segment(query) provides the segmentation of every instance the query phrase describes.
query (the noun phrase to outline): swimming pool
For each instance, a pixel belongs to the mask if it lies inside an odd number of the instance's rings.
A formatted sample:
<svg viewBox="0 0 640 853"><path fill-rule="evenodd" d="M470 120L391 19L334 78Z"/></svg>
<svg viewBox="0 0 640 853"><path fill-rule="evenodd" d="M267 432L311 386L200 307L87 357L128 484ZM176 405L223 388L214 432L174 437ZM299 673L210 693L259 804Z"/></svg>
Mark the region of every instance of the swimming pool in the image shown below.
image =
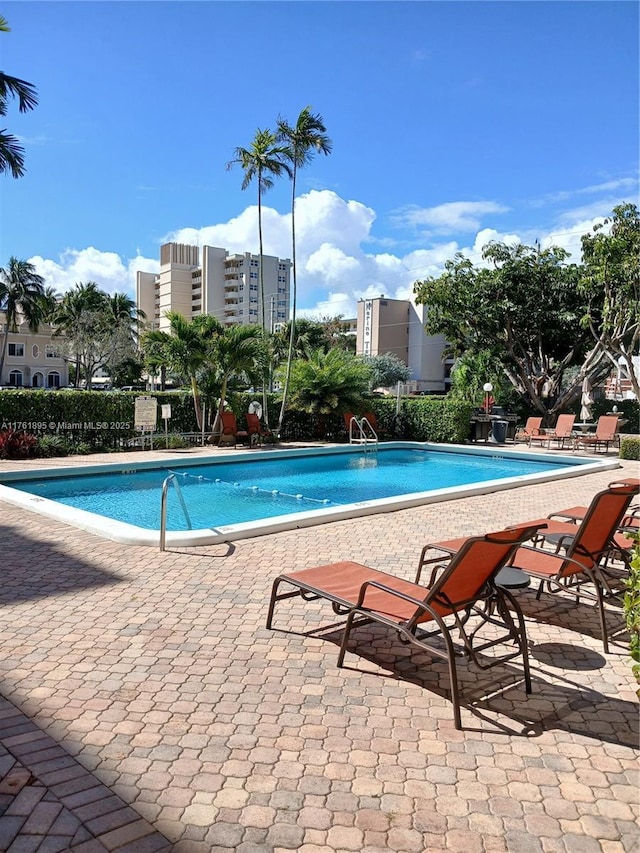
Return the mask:
<svg viewBox="0 0 640 853"><path fill-rule="evenodd" d="M380 443L377 452L348 446L290 450L248 451L222 457L106 465L7 473L0 476L0 498L114 540L135 544L159 544L161 484L172 473L176 474L167 494L167 545L208 544L444 500L618 467L616 460L598 460L512 450L435 445L413 442Z"/></svg>

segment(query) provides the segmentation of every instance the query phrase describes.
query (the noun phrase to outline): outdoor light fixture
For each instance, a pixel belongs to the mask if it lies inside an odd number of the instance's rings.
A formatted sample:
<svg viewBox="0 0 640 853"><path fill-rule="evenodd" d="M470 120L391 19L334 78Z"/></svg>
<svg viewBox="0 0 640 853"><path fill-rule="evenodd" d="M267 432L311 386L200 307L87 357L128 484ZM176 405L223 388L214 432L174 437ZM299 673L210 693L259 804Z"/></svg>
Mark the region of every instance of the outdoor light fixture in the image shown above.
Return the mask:
<svg viewBox="0 0 640 853"><path fill-rule="evenodd" d="M488 416L491 408L490 401L491 393L493 389L492 383L488 382L483 385L483 389L485 393L484 404L485 412Z"/></svg>

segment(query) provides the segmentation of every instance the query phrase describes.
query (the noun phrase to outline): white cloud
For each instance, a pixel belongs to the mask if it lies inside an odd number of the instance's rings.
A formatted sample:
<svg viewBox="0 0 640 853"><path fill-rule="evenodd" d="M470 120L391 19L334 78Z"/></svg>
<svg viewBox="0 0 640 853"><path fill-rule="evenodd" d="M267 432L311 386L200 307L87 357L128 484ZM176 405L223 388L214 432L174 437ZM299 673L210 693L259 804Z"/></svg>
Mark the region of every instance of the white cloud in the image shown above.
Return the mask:
<svg viewBox="0 0 640 853"><path fill-rule="evenodd" d="M137 270L156 271L160 268L158 261L139 256L125 261L116 253L102 251L91 246L81 250L69 249L62 253L57 261L36 256L29 259L38 273L44 277L46 286L52 287L59 293L66 292L79 282L95 281L101 289L108 293L123 292L135 296L135 274Z"/></svg>
<svg viewBox="0 0 640 853"><path fill-rule="evenodd" d="M475 202L467 201L445 203L429 208L422 208L415 206L410 206L399 211L394 218L398 224L417 228L424 227L429 231L434 231L438 233L451 233L465 231L472 231L479 228L482 218L488 214L497 214L507 212L508 208L496 202L488 201Z"/></svg>
<svg viewBox="0 0 640 853"><path fill-rule="evenodd" d="M501 231L493 227L479 227L479 220L491 213L502 213L507 209L494 202L454 202L419 212L425 222L435 222L457 230L456 239L448 239L402 253L399 248L374 253L370 249L377 242L371 234L377 214L359 201L341 199L335 192L313 190L299 197L297 207L298 308L301 316L333 315L356 316L357 300L385 295L390 298L413 299L413 285L415 281L440 275L447 260L460 250L475 264L482 264L481 248L492 240L533 245L538 238L543 249L552 244L562 246L572 253L572 261L580 260L580 237L611 211L610 200L556 214L555 222L537 230ZM125 259L115 253L88 247L84 249L68 249L56 260L37 257L30 259L47 283L62 293L79 281L95 280L108 293L118 291L135 295L135 270L158 272L158 259L145 258L139 251L135 258ZM158 243L170 241L224 247L233 252L258 251L257 208L253 204L228 221L199 228L184 228L166 235ZM291 257L290 216L265 205L263 212L265 252L282 257ZM475 233L465 245L459 238L468 231Z"/></svg>
<svg viewBox="0 0 640 853"><path fill-rule="evenodd" d="M635 198L638 192L638 181L637 177L622 177L601 183L575 189L555 192L542 197L534 202L534 206L540 206L545 205L551 202L565 201L576 196L607 192L618 190L629 190ZM614 204L620 203L617 200Z"/></svg>

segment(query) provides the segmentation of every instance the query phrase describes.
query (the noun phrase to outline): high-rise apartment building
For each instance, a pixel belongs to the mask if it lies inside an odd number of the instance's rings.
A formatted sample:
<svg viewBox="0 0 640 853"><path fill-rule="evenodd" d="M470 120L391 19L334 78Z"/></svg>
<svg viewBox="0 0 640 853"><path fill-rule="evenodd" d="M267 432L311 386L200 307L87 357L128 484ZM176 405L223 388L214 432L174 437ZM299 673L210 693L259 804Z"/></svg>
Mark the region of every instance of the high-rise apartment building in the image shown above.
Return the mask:
<svg viewBox="0 0 640 853"><path fill-rule="evenodd" d="M445 340L443 335L429 336L424 330L428 306L414 307L411 301L392 299L382 296L372 299L360 300L358 304L356 351L359 355L372 356L390 353L396 356L411 369L416 391L446 392L449 388L452 359L444 358Z"/></svg>
<svg viewBox="0 0 640 853"><path fill-rule="evenodd" d="M156 328L167 331L170 325L165 316L167 311L177 311L189 320L200 314L213 315L224 324L262 324L262 309L259 284L260 256L248 253L232 254L222 248L168 243L161 246L159 274L142 272L137 272L136 285L137 307L145 312L148 321ZM265 327L270 330L289 319L290 260L263 255L265 310Z"/></svg>

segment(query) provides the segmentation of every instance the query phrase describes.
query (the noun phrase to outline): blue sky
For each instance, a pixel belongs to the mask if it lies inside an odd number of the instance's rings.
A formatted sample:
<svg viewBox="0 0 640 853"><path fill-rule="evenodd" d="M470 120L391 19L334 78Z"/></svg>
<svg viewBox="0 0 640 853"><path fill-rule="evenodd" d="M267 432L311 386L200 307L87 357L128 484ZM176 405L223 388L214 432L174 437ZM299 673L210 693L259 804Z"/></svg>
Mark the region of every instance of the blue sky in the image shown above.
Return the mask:
<svg viewBox="0 0 640 853"><path fill-rule="evenodd" d="M135 269L157 270L160 243L173 239L257 252L256 188L241 191L242 171L224 169L236 146L248 146L257 128L273 127L279 114L293 122L306 104L322 115L334 147L330 157L320 156L298 176L299 304L309 315L355 314L356 299L380 293L406 299L416 279L437 274L458 249L479 261L481 246L491 238L562 244L579 260L580 236L621 201L638 201L638 4L634 2L358 2L19 2L2 4L12 32L0 35L1 70L36 84L41 104L24 116L11 103L4 125L24 140L27 173L23 179L1 178L0 264L12 255L32 261L50 284L62 292L78 281L96 280L105 290L134 292ZM264 196L265 251L290 258L290 186L284 179Z"/></svg>

